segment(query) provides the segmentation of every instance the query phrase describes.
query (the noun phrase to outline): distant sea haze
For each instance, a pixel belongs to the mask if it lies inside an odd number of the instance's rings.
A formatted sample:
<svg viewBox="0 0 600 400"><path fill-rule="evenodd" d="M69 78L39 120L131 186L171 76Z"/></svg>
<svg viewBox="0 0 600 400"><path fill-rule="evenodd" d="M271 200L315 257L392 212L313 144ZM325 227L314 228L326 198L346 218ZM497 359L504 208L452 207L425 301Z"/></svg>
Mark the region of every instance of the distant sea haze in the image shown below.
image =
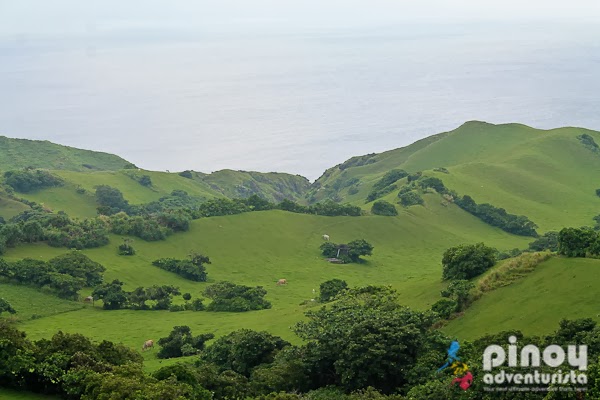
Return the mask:
<svg viewBox="0 0 600 400"><path fill-rule="evenodd" d="M3 38L0 42L0 134L12 137L42 139L72 146L115 153L146 169L179 171L189 169L207 172L226 168L248 170L290 172L314 180L326 169L353 156L405 146L426 136L452 129L469 120L481 120L493 123L518 122L541 128L579 126L600 130L600 45L598 28L546 29L528 25L470 26L395 27L261 35L203 34L142 38L97 37L36 39Z"/></svg>

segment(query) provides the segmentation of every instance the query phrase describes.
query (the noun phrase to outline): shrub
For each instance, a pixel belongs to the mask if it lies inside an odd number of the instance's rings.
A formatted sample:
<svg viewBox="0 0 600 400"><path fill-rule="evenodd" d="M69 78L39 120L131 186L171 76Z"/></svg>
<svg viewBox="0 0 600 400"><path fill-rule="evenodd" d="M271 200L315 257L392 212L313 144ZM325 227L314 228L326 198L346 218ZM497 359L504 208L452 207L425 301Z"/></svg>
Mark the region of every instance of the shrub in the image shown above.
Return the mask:
<svg viewBox="0 0 600 400"><path fill-rule="evenodd" d="M434 303L431 308L434 312L438 313L441 318L446 319L450 317L457 309L458 303L454 300L449 299L447 298L443 298Z"/></svg>
<svg viewBox="0 0 600 400"><path fill-rule="evenodd" d="M425 204L423 199L419 194L414 191L408 191L410 192L403 193L399 193L399 204L404 205L402 206L407 207L415 205L421 205Z"/></svg>
<svg viewBox="0 0 600 400"><path fill-rule="evenodd" d="M418 171L420 172L417 172L409 174L407 179L409 183L417 180L421 178L422 174L422 172Z"/></svg>
<svg viewBox="0 0 600 400"><path fill-rule="evenodd" d="M598 197L600 197L600 189L596 189L596 191L595 192Z"/></svg>
<svg viewBox="0 0 600 400"><path fill-rule="evenodd" d="M148 175L142 175L138 180L138 181L142 186L146 186L147 187L152 186L152 184L151 177Z"/></svg>
<svg viewBox="0 0 600 400"><path fill-rule="evenodd" d="M425 177L420 179L418 183L421 188L423 189L432 188L438 192L438 193L442 194L446 192L446 189L441 179L440 179L436 177Z"/></svg>
<svg viewBox="0 0 600 400"><path fill-rule="evenodd" d="M190 293L184 293L182 296L182 298L186 301L192 300L191 299L192 297Z"/></svg>
<svg viewBox="0 0 600 400"><path fill-rule="evenodd" d="M409 176L407 172L401 169L393 169L384 174L384 176L373 185L373 190L380 190L386 187L407 176Z"/></svg>
<svg viewBox="0 0 600 400"><path fill-rule="evenodd" d="M379 190L372 190L368 195L366 199L367 203L384 196L392 192L397 189L397 184L393 184Z"/></svg>
<svg viewBox="0 0 600 400"><path fill-rule="evenodd" d="M181 357L184 355L182 351L183 346L188 345L196 352L199 352L204 349L206 340L207 341L215 337L212 333L198 335L194 337L192 334L191 329L187 326L175 326L168 336L158 340L158 345L162 347L157 354L157 357L162 359L169 358Z"/></svg>
<svg viewBox="0 0 600 400"><path fill-rule="evenodd" d="M189 170L185 170L187 171L183 171L178 174L179 175L185 178L192 179L193 177L193 171Z"/></svg>
<svg viewBox="0 0 600 400"><path fill-rule="evenodd" d="M188 260L181 260L169 258L158 259L152 262L153 265L170 272L173 272L189 280L200 282L205 282L207 278L207 274L205 264L209 264L211 263L209 258L200 254L192 254Z"/></svg>
<svg viewBox="0 0 600 400"><path fill-rule="evenodd" d="M131 245L127 243L124 243L118 246L119 251L118 254L128 256L135 255L135 249Z"/></svg>
<svg viewBox="0 0 600 400"><path fill-rule="evenodd" d="M188 310L195 311L201 311L205 310L205 307L203 303L203 300L199 298L196 298L190 303L186 305L186 309Z"/></svg>
<svg viewBox="0 0 600 400"><path fill-rule="evenodd" d="M95 195L96 201L99 206L98 212L107 215L115 214L121 211L127 211L129 208L129 204L124 198L122 193L119 189L111 187L107 185L100 185L96 187Z"/></svg>
<svg viewBox="0 0 600 400"><path fill-rule="evenodd" d="M178 312L183 311L185 310L184 306L180 305L170 305L168 309L171 312Z"/></svg>
<svg viewBox="0 0 600 400"><path fill-rule="evenodd" d="M251 287L243 285L239 285L229 282L220 282L209 286L205 290L205 295L213 301L206 307L206 311L220 311L243 312L253 310L270 309L272 304L263 298L267 292L262 286Z"/></svg>
<svg viewBox="0 0 600 400"><path fill-rule="evenodd" d="M590 228L563 228L558 235L558 253L570 257L585 257L592 247L599 239L599 234ZM595 245L592 254L597 250Z"/></svg>
<svg viewBox="0 0 600 400"><path fill-rule="evenodd" d="M497 251L493 248L485 246L482 242L474 245L461 245L447 249L444 253L442 258L443 272L443 280L454 279L470 279L481 274L494 265L496 261L495 255Z"/></svg>
<svg viewBox="0 0 600 400"><path fill-rule="evenodd" d="M554 231L549 231L539 237L534 241L529 244L529 250L534 251L540 251L549 250L554 252L558 251L558 232Z"/></svg>
<svg viewBox="0 0 600 400"><path fill-rule="evenodd" d="M333 299L337 295L347 289L348 285L347 285L346 281L338 279L333 279L324 282L320 284L320 302L327 302Z"/></svg>
<svg viewBox="0 0 600 400"><path fill-rule="evenodd" d="M373 205L371 209L371 211L373 214L385 216L394 216L398 215L398 211L396 209L394 205L386 201L380 200L382 201L376 201Z"/></svg>
<svg viewBox="0 0 600 400"><path fill-rule="evenodd" d="M61 186L63 184L63 180L47 171L36 169L37 170L25 169L26 170L14 171L8 171L4 173L5 182L17 192L26 193L49 187Z"/></svg>
<svg viewBox="0 0 600 400"><path fill-rule="evenodd" d="M350 195L354 195L358 193L359 192L359 188L357 186L353 186L348 189L348 194Z"/></svg>

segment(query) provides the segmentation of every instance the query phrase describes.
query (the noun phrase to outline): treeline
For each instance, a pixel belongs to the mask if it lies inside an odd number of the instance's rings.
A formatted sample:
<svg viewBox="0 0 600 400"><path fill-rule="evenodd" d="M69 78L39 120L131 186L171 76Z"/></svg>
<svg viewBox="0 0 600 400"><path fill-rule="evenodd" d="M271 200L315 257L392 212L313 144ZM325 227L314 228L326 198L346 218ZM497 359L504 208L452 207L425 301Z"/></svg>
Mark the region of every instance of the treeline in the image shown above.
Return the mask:
<svg viewBox="0 0 600 400"><path fill-rule="evenodd" d="M558 234L558 253L568 257L596 257L600 256L600 232L591 228L585 227L580 228L563 228Z"/></svg>
<svg viewBox="0 0 600 400"><path fill-rule="evenodd" d="M223 336L211 343L212 335L208 333L193 335L188 326L175 326L169 335L158 340L160 358L196 355L185 362L165 366L149 375L142 372L141 357L133 351L109 342L93 343L83 336L58 333L51 340L29 341L22 332L0 321L0 335L3 339L0 360L0 382L2 386L56 395L69 399L107 399L111 398L226 400L313 400L406 399L415 400L448 399L462 397L484 400L514 398L514 393L486 392L487 385L480 379L475 379L466 392L453 383L457 377L450 369L438 370L447 360L447 353L452 339L432 328L440 316L431 310L421 312L399 305L397 293L388 288L370 286L344 290L330 306L307 312L305 320L293 326L293 331L303 341L298 345L292 345L287 341L270 333L241 329ZM561 320L557 331L542 337L528 337L517 331L503 332L484 336L472 342L462 341L457 355L475 377L484 375L481 355L490 343L500 344L507 352L509 336L516 336L519 343L537 345L540 349L552 344L564 347L577 343L585 343L587 347L587 396L597 399L600 395L600 328L593 319ZM550 382L538 384L543 390L528 392L524 398L531 400L544 399L557 386ZM505 367L506 373L518 372L519 367ZM555 369L543 367L543 371L552 373Z"/></svg>
<svg viewBox="0 0 600 400"><path fill-rule="evenodd" d="M469 195L460 196L455 192L446 188L441 179L434 177L420 177L416 183L421 189L426 190L430 188L450 199L457 205L490 225L497 227L505 231L516 235L537 237L538 235L536 231L537 225L530 220L526 216L507 213L505 209L497 207L487 203L477 204Z"/></svg>
<svg viewBox="0 0 600 400"><path fill-rule="evenodd" d="M91 287L101 284L103 279L104 266L90 259L85 255L75 251L55 257L47 262L34 259L23 259L18 261L10 262L0 259L0 277L9 282L24 285L28 285L52 292L62 298L77 299L77 293L84 287Z"/></svg>

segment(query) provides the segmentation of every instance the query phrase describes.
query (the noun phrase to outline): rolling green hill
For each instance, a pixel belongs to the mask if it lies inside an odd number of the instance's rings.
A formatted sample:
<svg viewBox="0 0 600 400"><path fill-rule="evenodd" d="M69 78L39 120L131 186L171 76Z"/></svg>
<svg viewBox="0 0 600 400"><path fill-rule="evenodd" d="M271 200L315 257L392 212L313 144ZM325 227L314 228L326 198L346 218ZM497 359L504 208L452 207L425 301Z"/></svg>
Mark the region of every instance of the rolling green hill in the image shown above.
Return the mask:
<svg viewBox="0 0 600 400"><path fill-rule="evenodd" d="M504 208L511 213L527 216L537 224L542 232L570 225L593 225L592 217L598 214L600 209L600 200L594 193L600 185L600 153L592 151L581 143L577 137L583 134L588 134L600 143L600 133L580 128L563 128L544 131L518 124L495 125L481 122L468 122L455 130L430 137L403 148L374 155L355 158L328 170L315 183L308 196L312 201L333 198L360 204L364 202L373 184L388 171L395 168L403 169L409 172L424 171L443 180L446 186L462 195L469 194L479 203L490 203L495 206ZM431 171L439 167L445 167L449 173ZM359 189L355 194L348 194L352 187Z"/></svg>
<svg viewBox="0 0 600 400"><path fill-rule="evenodd" d="M543 131L517 124L495 125L470 121L455 130L430 137L406 147L378 154L355 157L327 171L311 186L303 176L226 170L208 174L190 172L187 177L172 173L117 168L91 171L56 167L52 160L45 166L64 180L64 185L16 196L77 217L95 217L94 186L107 185L118 188L132 205L154 201L178 189L206 199L218 197L245 197L256 193L274 202L286 198L309 202L327 199L348 201L361 206L367 214L359 217L328 217L272 210L194 220L189 231L172 235L164 241L148 242L134 238L135 256L125 257L116 255L121 236L112 235L108 246L82 251L106 267L105 280L120 279L128 291L140 286L172 284L198 298L209 284L224 280L240 284L265 286L272 309L242 313L142 311L125 310L113 311L52 298L36 289L0 284L0 297L6 298L18 311L19 326L35 339L49 336L58 330L83 333L97 340L107 339L138 348L145 339L165 337L175 325L189 325L195 334L211 332L219 336L240 328L266 330L297 344L299 340L289 328L317 303L319 283L334 278L345 279L350 286L371 284L390 285L398 290L402 303L417 309L426 309L439 299L445 283L441 282L441 256L448 247L464 243L483 242L502 251L526 247L533 238L513 235L487 224L432 191L422 194L425 204L405 208L397 204L398 217L370 216L371 203L364 203L373 185L388 171L398 168L440 178L448 188L519 215L526 215L539 226L538 232L592 224L592 217L600 213L600 199L594 192L600 185L600 154L577 138L585 133L600 143L600 133L578 128L565 128ZM597 317L593 298L600 285L594 270L600 266L599 260L551 258L526 277L506 287L484 294L464 315L448 324L443 331L461 338L472 338L503 329L519 329L537 335L555 329L561 317ZM324 233L338 244L362 237L374 245L374 253L364 264L327 264L318 251ZM192 282L153 266L151 261L164 257L182 258L196 250L211 257L207 283ZM12 260L28 257L47 260L68 250L37 243L10 248L3 257ZM7 219L28 207L5 193L0 194L0 215ZM381 198L395 204L399 187L407 183L407 178L399 180L398 187ZM148 370L162 365L152 352L144 353ZM137 181L142 175L149 175L152 185L146 187ZM287 278L287 286L276 286L277 279ZM81 295L91 294L90 288L82 290Z"/></svg>
<svg viewBox="0 0 600 400"><path fill-rule="evenodd" d="M0 170L4 171L31 167L36 168L77 171L102 170L117 170L122 169L130 163L118 156L106 153L80 149L56 144L47 141L16 139L0 136Z"/></svg>

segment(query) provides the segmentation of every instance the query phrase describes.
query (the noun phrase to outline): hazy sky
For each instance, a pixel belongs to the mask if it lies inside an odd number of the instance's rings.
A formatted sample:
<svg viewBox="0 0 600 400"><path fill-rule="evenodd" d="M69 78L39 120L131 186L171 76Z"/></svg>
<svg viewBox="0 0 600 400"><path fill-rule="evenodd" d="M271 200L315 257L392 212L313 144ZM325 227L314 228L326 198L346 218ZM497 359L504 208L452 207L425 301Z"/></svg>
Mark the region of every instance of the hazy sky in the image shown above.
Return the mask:
<svg viewBox="0 0 600 400"><path fill-rule="evenodd" d="M137 29L158 29L228 31L252 27L265 30L328 29L343 27L381 26L405 21L452 22L481 20L498 21L551 20L600 21L600 0L504 0L500 1L476 0L298 0L187 0L54 0L50 1L28 0L0 0L0 34L4 36L48 34L85 34Z"/></svg>

